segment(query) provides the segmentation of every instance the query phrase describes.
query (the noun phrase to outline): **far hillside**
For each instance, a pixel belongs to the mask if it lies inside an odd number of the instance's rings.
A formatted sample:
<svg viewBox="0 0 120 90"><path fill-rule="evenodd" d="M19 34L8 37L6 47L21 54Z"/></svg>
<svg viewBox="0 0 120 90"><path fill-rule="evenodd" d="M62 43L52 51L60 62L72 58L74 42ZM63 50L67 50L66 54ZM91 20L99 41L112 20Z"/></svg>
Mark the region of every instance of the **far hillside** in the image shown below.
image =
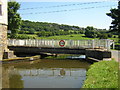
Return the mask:
<svg viewBox="0 0 120 90"><path fill-rule="evenodd" d="M22 21L21 30L19 30L19 34L37 34L39 37L44 36L48 36L46 37L50 36L61 35L76 34L81 34L79 33L83 34L84 32L84 28L81 28L77 26L73 26L61 24L62 25L54 23L40 22L34 22L26 20L24 21L25 20Z"/></svg>
<svg viewBox="0 0 120 90"><path fill-rule="evenodd" d="M79 34L84 34L84 37L89 38L101 38L105 39L110 38L115 38L117 37L115 33L108 33L108 30L104 29L98 29L91 26L85 27L87 28L77 26L73 26L62 24L53 23L43 22L35 22L26 20L22 20L22 23L21 28L22 29L18 30L18 36L15 38L22 39L37 39L35 38L40 39L42 37L49 37L64 35Z"/></svg>

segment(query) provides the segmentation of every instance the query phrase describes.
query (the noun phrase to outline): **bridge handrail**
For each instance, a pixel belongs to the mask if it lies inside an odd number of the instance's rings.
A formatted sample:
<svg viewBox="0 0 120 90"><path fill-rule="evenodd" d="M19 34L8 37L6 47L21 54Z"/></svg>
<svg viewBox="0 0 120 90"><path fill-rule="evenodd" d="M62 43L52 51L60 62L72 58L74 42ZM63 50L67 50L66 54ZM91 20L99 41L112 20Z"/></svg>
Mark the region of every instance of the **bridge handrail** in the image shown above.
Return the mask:
<svg viewBox="0 0 120 90"><path fill-rule="evenodd" d="M65 41L65 45L62 47L59 45L60 40L56 40L52 39L51 40L41 39L8 39L8 46L21 46L36 47L46 47L59 48L90 48L92 49L97 48L101 48L105 49L110 50L110 45L115 43L113 42L115 41L113 41L109 39L100 39L86 40L63 40Z"/></svg>

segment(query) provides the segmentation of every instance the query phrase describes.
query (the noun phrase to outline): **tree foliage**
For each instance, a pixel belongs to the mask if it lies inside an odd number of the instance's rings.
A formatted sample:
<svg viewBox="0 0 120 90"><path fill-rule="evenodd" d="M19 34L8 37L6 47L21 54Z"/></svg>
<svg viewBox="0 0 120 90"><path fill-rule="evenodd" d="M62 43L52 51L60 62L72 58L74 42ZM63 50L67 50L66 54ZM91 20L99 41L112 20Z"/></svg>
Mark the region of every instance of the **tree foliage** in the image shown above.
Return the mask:
<svg viewBox="0 0 120 90"><path fill-rule="evenodd" d="M87 28L86 26L85 33L86 37L95 38L97 37L97 32L95 28L93 27L88 26Z"/></svg>
<svg viewBox="0 0 120 90"><path fill-rule="evenodd" d="M18 29L20 29L21 23L21 18L19 13L17 13L17 11L20 7L20 4L14 1L9 1L8 4L8 30L11 30L11 36L10 34L11 38L16 38L16 34L18 33Z"/></svg>
<svg viewBox="0 0 120 90"><path fill-rule="evenodd" d="M55 23L41 22L34 22L26 20L22 20L21 30L19 30L19 34L36 34L40 37L46 37L58 35L56 36L61 35L77 34L83 34L84 32L84 28L81 28L77 26L73 26L61 24L62 25Z"/></svg>
<svg viewBox="0 0 120 90"><path fill-rule="evenodd" d="M111 26L110 27L110 31L113 32L117 32L119 35L120 38L120 1L118 1L118 8L111 9L109 14L108 12L107 15L111 17L113 19L111 23L113 25Z"/></svg>

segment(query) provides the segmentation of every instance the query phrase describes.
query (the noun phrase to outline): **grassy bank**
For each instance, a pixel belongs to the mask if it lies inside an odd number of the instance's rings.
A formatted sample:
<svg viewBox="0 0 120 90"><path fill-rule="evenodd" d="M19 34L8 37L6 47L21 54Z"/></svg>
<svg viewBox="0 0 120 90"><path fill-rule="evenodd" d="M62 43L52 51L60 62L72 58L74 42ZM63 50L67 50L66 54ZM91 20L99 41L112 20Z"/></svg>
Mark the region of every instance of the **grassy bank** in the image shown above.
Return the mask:
<svg viewBox="0 0 120 90"><path fill-rule="evenodd" d="M37 35L27 34L18 34L21 35L29 37L32 37L36 39L68 39L75 40L88 39L95 39L93 38L84 37L86 36L83 34L78 34L64 35L55 36L43 37L38 37Z"/></svg>
<svg viewBox="0 0 120 90"><path fill-rule="evenodd" d="M84 36L86 35L82 34L73 34L69 35L64 35L56 36L44 37L39 37L39 39L60 39L58 40L63 39L68 39L75 40L88 39L94 39L92 38L88 38Z"/></svg>
<svg viewBox="0 0 120 90"><path fill-rule="evenodd" d="M36 39L71 39L71 40L81 40L81 39L96 39L96 38L88 38L88 37L85 37L85 34L70 34L70 35L59 35L59 36L39 37L37 35L34 34L19 34L21 36L23 35L23 36L32 37ZM118 38L108 38L108 39L114 40L115 42L118 42L119 39ZM97 38L98 39L98 38Z"/></svg>
<svg viewBox="0 0 120 90"><path fill-rule="evenodd" d="M87 78L84 83L83 88L118 88L118 62L117 62L113 60L111 61L103 61L95 63L94 64L90 66L90 68L87 73Z"/></svg>

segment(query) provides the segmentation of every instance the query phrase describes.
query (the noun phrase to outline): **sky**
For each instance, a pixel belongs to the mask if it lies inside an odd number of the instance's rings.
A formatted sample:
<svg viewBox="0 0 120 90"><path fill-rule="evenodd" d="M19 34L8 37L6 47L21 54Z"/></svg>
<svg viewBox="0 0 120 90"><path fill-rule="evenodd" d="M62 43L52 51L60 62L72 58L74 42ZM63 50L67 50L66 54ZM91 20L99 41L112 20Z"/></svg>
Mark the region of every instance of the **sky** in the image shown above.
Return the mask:
<svg viewBox="0 0 120 90"><path fill-rule="evenodd" d="M60 0L32 0L24 0L24 3L23 0L15 0L21 4L21 6L18 12L19 12L22 18L22 20L28 20L38 22L46 22L62 24L72 25L82 27L92 26L99 29L109 29L110 24L111 26L111 21L112 21L111 17L107 16L106 13L109 13L111 8L117 8L118 2L117 4L117 0Z"/></svg>

